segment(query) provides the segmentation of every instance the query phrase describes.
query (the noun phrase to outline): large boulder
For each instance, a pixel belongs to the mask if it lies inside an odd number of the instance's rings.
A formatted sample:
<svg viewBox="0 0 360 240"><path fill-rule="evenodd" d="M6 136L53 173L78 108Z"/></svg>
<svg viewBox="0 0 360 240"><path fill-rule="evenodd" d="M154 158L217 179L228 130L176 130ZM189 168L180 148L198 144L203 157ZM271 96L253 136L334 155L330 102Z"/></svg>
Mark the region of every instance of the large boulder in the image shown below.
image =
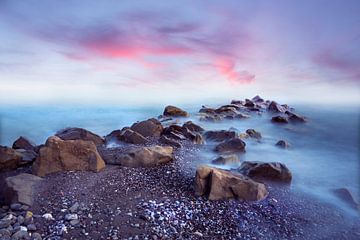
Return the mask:
<svg viewBox="0 0 360 240"><path fill-rule="evenodd" d="M147 120L134 123L131 127L131 131L132 130L140 134L145 137L159 137L161 134L163 130L163 126L162 126L161 122L154 118L152 118Z"/></svg>
<svg viewBox="0 0 360 240"><path fill-rule="evenodd" d="M159 138L159 142L165 145L170 146L177 148L181 148L182 146L179 142L173 139L169 138L164 135Z"/></svg>
<svg viewBox="0 0 360 240"><path fill-rule="evenodd" d="M144 147L134 148L129 150L125 153L117 156L106 161L109 164L115 164L130 167L151 167L166 163L173 159L173 147L167 146L165 147L161 146L154 146L150 147Z"/></svg>
<svg viewBox="0 0 360 240"><path fill-rule="evenodd" d="M209 140L221 142L222 141L237 137L237 133L235 131L225 130L219 130L217 131L209 131L205 132L204 136Z"/></svg>
<svg viewBox="0 0 360 240"><path fill-rule="evenodd" d="M233 173L229 171L207 166L201 166L196 170L195 183L195 193L200 196L207 195L209 200L219 200L233 198L244 200L253 201L257 201L266 198L268 193L266 188L264 184L256 182L240 174Z"/></svg>
<svg viewBox="0 0 360 240"><path fill-rule="evenodd" d="M243 141L239 138L234 138L227 140L219 144L215 147L215 151L217 152L224 153L245 152L245 147L246 145L244 141Z"/></svg>
<svg viewBox="0 0 360 240"><path fill-rule="evenodd" d="M183 124L183 128L186 128L190 130L191 131L201 133L205 130L200 126L196 124L195 125L192 121L188 121Z"/></svg>
<svg viewBox="0 0 360 240"><path fill-rule="evenodd" d="M11 170L16 169L20 163L22 159L22 155L14 149L2 146L0 146L0 171Z"/></svg>
<svg viewBox="0 0 360 240"><path fill-rule="evenodd" d="M273 101L269 104L268 109L269 111L274 112L285 113L287 110L286 106L283 106L274 101Z"/></svg>
<svg viewBox="0 0 360 240"><path fill-rule="evenodd" d="M16 176L8 177L5 179L4 198L6 204L16 203L18 202L29 206L33 205L36 191L36 187L40 184L43 179L37 176L30 174L22 173Z"/></svg>
<svg viewBox="0 0 360 240"><path fill-rule="evenodd" d="M187 112L177 107L169 105L170 106L166 106L163 113L164 116L183 117L187 117L190 115Z"/></svg>
<svg viewBox="0 0 360 240"><path fill-rule="evenodd" d="M53 137L48 138L45 145L39 150L39 155L33 165L33 174L40 176L44 176L51 173L63 171L92 171L97 172L101 170L105 167L105 163L99 154L97 150L96 146L93 141L73 140L63 140L56 136L51 136Z"/></svg>
<svg viewBox="0 0 360 240"><path fill-rule="evenodd" d="M239 172L251 178L256 180L269 181L275 182L290 183L292 179L292 174L288 168L287 169L286 165L278 162L267 162L269 163L261 162L254 162L246 161L241 164L241 165L239 169Z"/></svg>
<svg viewBox="0 0 360 240"><path fill-rule="evenodd" d="M289 121L294 122L302 123L307 121L306 118L298 114L288 111L284 112L289 116L289 118L288 116Z"/></svg>
<svg viewBox="0 0 360 240"><path fill-rule="evenodd" d="M122 130L116 130L112 132L108 135L105 138L106 143L108 143L115 139L120 141L132 144L142 144L146 143L147 139L139 133L134 131L129 128L126 128Z"/></svg>
<svg viewBox="0 0 360 240"><path fill-rule="evenodd" d="M35 147L36 145L26 138L22 136L21 136L16 140L15 141L12 146L13 149L21 149L35 151L36 147Z"/></svg>
<svg viewBox="0 0 360 240"><path fill-rule="evenodd" d="M239 164L240 162L240 160L238 156L234 154L229 154L231 155L223 155L218 157L212 161L213 164L224 165L232 165Z"/></svg>
<svg viewBox="0 0 360 240"><path fill-rule="evenodd" d="M85 129L81 128L67 128L57 132L55 135L56 136L63 140L79 140L90 141L94 142L95 145L101 145L104 143L104 139L101 137Z"/></svg>
<svg viewBox="0 0 360 240"><path fill-rule="evenodd" d="M35 151L31 150L20 149L16 149L16 152L20 154L21 156L21 162L20 160L19 165L24 165L32 163L36 159L38 155Z"/></svg>

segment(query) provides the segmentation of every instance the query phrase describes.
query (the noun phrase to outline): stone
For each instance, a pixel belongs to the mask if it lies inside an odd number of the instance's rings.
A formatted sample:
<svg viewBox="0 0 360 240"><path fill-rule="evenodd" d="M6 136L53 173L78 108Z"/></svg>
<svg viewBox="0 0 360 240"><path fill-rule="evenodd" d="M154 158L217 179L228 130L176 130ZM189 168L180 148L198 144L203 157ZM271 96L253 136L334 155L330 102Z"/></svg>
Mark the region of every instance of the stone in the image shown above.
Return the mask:
<svg viewBox="0 0 360 240"><path fill-rule="evenodd" d="M35 151L31 150L17 149L16 148L16 152L20 154L21 156L21 162L20 160L19 165L23 165L30 164L36 159L38 155Z"/></svg>
<svg viewBox="0 0 360 240"><path fill-rule="evenodd" d="M238 170L241 173L253 179L258 180L276 182L286 183L290 183L292 179L292 174L288 168L287 169L286 165L278 162L254 162L247 161L243 162Z"/></svg>
<svg viewBox="0 0 360 240"><path fill-rule="evenodd" d="M245 103L244 106L250 108L252 108L256 106L256 104L252 101L248 99L245 99Z"/></svg>
<svg viewBox="0 0 360 240"><path fill-rule="evenodd" d="M195 191L196 195L200 196L207 195L209 200L221 200L225 199L234 198L242 200L255 201L261 200L267 197L268 193L266 188L264 184L256 182L240 174L233 173L229 171L207 166L201 166L196 170L195 183Z"/></svg>
<svg viewBox="0 0 360 240"><path fill-rule="evenodd" d="M208 131L204 133L205 138L209 140L221 142L222 141L237 137L237 133L234 131L222 130L218 130L220 131Z"/></svg>
<svg viewBox="0 0 360 240"><path fill-rule="evenodd" d="M67 128L57 132L55 135L56 136L63 140L77 140L90 141L94 143L96 145L101 145L104 143L104 139L96 134L89 131L85 129L81 128Z"/></svg>
<svg viewBox="0 0 360 240"><path fill-rule="evenodd" d="M173 160L173 147L167 146L153 146L151 147L140 147L131 149L127 152L121 155L115 157L111 159L109 159L107 163L112 164L116 164L129 167L151 167L166 163Z"/></svg>
<svg viewBox="0 0 360 240"><path fill-rule="evenodd" d="M22 155L15 150L7 147L0 146L0 172L3 171L16 169L20 163L22 159Z"/></svg>
<svg viewBox="0 0 360 240"><path fill-rule="evenodd" d="M38 233L32 233L31 238L34 240L42 240L42 238L40 234Z"/></svg>
<svg viewBox="0 0 360 240"><path fill-rule="evenodd" d="M126 130L119 131L117 135L116 133L116 139L127 143L134 144L143 144L147 142L146 138L139 133L130 129L124 129Z"/></svg>
<svg viewBox="0 0 360 240"><path fill-rule="evenodd" d="M24 230L20 230L18 231L12 235L12 239L16 240L25 239L29 239L29 235L27 231Z"/></svg>
<svg viewBox="0 0 360 240"><path fill-rule="evenodd" d="M66 221L77 220L78 219L78 215L76 214L66 214L64 218L65 218Z"/></svg>
<svg viewBox="0 0 360 240"><path fill-rule="evenodd" d="M76 226L80 224L80 220L76 219L72 220L70 222L71 227L72 226Z"/></svg>
<svg viewBox="0 0 360 240"><path fill-rule="evenodd" d="M245 146L246 146L245 142L238 138L234 138L227 140L219 144L215 147L215 151L222 153L242 152L245 152Z"/></svg>
<svg viewBox="0 0 360 240"><path fill-rule="evenodd" d="M9 204L10 203L15 202L32 206L34 199L36 191L36 187L43 181L43 179L34 175L26 173L22 173L15 176L5 178L5 187L4 194L5 202Z"/></svg>
<svg viewBox="0 0 360 240"><path fill-rule="evenodd" d="M180 148L182 147L180 143L175 140L169 138L164 135L159 138L159 142L165 145L171 146L176 148Z"/></svg>
<svg viewBox="0 0 360 240"><path fill-rule="evenodd" d="M187 117L190 115L187 112L177 107L169 105L170 106L166 106L163 113L164 116L183 117Z"/></svg>
<svg viewBox="0 0 360 240"><path fill-rule="evenodd" d="M8 237L9 237L10 240L11 232L10 231L6 229L1 229L0 227L0 237L3 237L5 240L7 236ZM0 238L1 239L3 238Z"/></svg>
<svg viewBox="0 0 360 240"><path fill-rule="evenodd" d="M307 121L305 117L299 115L289 111L284 112L289 116L289 118L288 116L289 121L298 123L302 123Z"/></svg>
<svg viewBox="0 0 360 240"><path fill-rule="evenodd" d="M232 165L239 164L240 162L240 160L238 156L234 154L229 154L231 155L226 155L220 156L212 161L213 164L226 165Z"/></svg>
<svg viewBox="0 0 360 240"><path fill-rule="evenodd" d="M283 149L288 148L290 147L290 144L284 140L280 140L274 145L281 148L285 148Z"/></svg>
<svg viewBox="0 0 360 240"><path fill-rule="evenodd" d="M64 171L89 171L98 172L105 167L105 163L99 154L95 145L93 141L75 140L63 140L56 136L51 136L46 142L45 146L39 150L39 155L33 165L33 172L35 175L42 176L52 173Z"/></svg>
<svg viewBox="0 0 360 240"><path fill-rule="evenodd" d="M184 123L182 127L185 128L189 129L190 131L195 132L201 133L205 131L204 128L203 128L200 126L196 124L191 121L188 121Z"/></svg>
<svg viewBox="0 0 360 240"><path fill-rule="evenodd" d="M147 120L134 123L131 127L131 131L132 130L140 134L144 137L159 137L161 134L163 130L163 126L162 126L161 122L154 118L152 118Z"/></svg>
<svg viewBox="0 0 360 240"><path fill-rule="evenodd" d="M269 104L268 109L269 111L274 112L285 113L287 109L287 108L281 105L274 101L273 101Z"/></svg>
<svg viewBox="0 0 360 240"><path fill-rule="evenodd" d="M80 206L78 202L74 203L69 209L69 210L72 214L73 213L77 211L79 207Z"/></svg>
<svg viewBox="0 0 360 240"><path fill-rule="evenodd" d="M52 215L51 213L46 213L42 215L43 218L48 221L55 220Z"/></svg>
<svg viewBox="0 0 360 240"><path fill-rule="evenodd" d="M10 209L16 211L17 211L21 210L22 204L18 203L13 203L10 205Z"/></svg>
<svg viewBox="0 0 360 240"><path fill-rule="evenodd" d="M35 225L36 224L31 224L27 225L28 232L29 231L36 231L37 229Z"/></svg>
<svg viewBox="0 0 360 240"><path fill-rule="evenodd" d="M13 149L21 149L35 151L35 147L36 145L25 137L21 136L16 140L15 141L12 146Z"/></svg>
<svg viewBox="0 0 360 240"><path fill-rule="evenodd" d="M350 189L344 188L336 188L338 189L334 189L333 192L335 196L346 204L353 209L358 210L360 210L360 206L358 202L355 199L353 195L349 190Z"/></svg>
<svg viewBox="0 0 360 240"><path fill-rule="evenodd" d="M10 226L11 224L11 219L1 219L0 222L0 229L6 228Z"/></svg>
<svg viewBox="0 0 360 240"><path fill-rule="evenodd" d="M287 117L281 116L276 116L272 117L271 121L274 123L288 123L288 121Z"/></svg>
<svg viewBox="0 0 360 240"><path fill-rule="evenodd" d="M264 102L264 99L262 98L258 95L256 95L256 96L252 98L252 101L256 103L260 103Z"/></svg>
<svg viewBox="0 0 360 240"><path fill-rule="evenodd" d="M238 105L242 105L245 103L241 100L233 100L232 99L231 104Z"/></svg>
<svg viewBox="0 0 360 240"><path fill-rule="evenodd" d="M252 129L248 129L247 128L246 133L252 138L258 139L258 140L262 138L262 137L261 133L256 131L257 130Z"/></svg>

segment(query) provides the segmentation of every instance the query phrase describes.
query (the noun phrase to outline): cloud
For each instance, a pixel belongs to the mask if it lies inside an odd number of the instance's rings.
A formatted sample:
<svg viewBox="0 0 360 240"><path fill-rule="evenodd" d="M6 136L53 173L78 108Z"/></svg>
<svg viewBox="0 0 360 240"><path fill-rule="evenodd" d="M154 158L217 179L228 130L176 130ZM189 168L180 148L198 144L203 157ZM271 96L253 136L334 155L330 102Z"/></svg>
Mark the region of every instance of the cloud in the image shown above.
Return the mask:
<svg viewBox="0 0 360 240"><path fill-rule="evenodd" d="M217 68L220 74L224 76L232 83L250 83L254 81L255 79L255 75L248 73L250 72L244 71L240 71L236 70L236 66L235 62L231 59L227 59L221 58L216 60L215 65Z"/></svg>

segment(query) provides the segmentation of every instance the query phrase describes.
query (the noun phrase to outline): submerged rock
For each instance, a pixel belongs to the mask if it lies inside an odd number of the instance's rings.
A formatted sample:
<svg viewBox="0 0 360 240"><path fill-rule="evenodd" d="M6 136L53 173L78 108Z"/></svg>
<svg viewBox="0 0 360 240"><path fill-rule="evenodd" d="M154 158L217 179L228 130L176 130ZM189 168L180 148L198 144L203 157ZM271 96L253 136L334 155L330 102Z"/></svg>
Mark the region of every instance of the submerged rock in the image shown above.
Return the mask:
<svg viewBox="0 0 360 240"><path fill-rule="evenodd" d="M334 195L341 200L350 207L356 210L360 210L360 205L355 199L353 196L353 194L348 190L350 189L344 188L340 188L333 190Z"/></svg>
<svg viewBox="0 0 360 240"><path fill-rule="evenodd" d="M234 138L227 140L219 144L215 147L215 151L222 153L242 152L245 152L245 146L246 146L245 142L238 138Z"/></svg>
<svg viewBox="0 0 360 240"><path fill-rule="evenodd" d="M20 163L22 159L22 157L21 153L20 153L15 150L11 148L0 146L0 171L11 170L16 169Z"/></svg>
<svg viewBox="0 0 360 240"><path fill-rule="evenodd" d="M183 128L186 128L190 130L191 131L201 133L204 131L205 131L202 127L196 124L191 121L188 121L183 124Z"/></svg>
<svg viewBox="0 0 360 240"><path fill-rule="evenodd" d="M240 162L240 160L238 156L234 154L229 154L231 155L224 155L220 156L212 161L213 164L232 165L241 163Z"/></svg>
<svg viewBox="0 0 360 240"><path fill-rule="evenodd" d="M12 146L13 149L21 149L35 151L36 149L36 145L26 138L22 136L21 136L16 140L15 141Z"/></svg>
<svg viewBox="0 0 360 240"><path fill-rule="evenodd" d="M251 138L260 139L262 138L261 133L256 131L257 130L251 129L247 129L246 132Z"/></svg>
<svg viewBox="0 0 360 240"><path fill-rule="evenodd" d="M286 117L282 116L276 116L272 117L271 121L274 123L288 123L288 119Z"/></svg>
<svg viewBox="0 0 360 240"><path fill-rule="evenodd" d="M288 148L290 147L290 145L287 141L283 140L280 140L274 145L281 148L285 148L283 149Z"/></svg>
<svg viewBox="0 0 360 240"><path fill-rule="evenodd" d="M299 122L301 123L306 122L306 118L302 116L289 111L286 111L286 113L289 117L288 116L289 121L294 122Z"/></svg>
<svg viewBox="0 0 360 240"><path fill-rule="evenodd" d="M91 141L96 145L100 145L104 143L104 139L96 134L89 131L85 129L81 128L67 128L57 132L55 135L56 136L63 140L78 140Z"/></svg>
<svg viewBox="0 0 360 240"><path fill-rule="evenodd" d="M281 105L274 101L273 101L269 104L268 109L268 110L274 112L285 113L287 110L287 108Z"/></svg>
<svg viewBox="0 0 360 240"><path fill-rule="evenodd" d="M177 107L169 105L170 106L166 106L163 113L164 116L183 117L187 117L190 115L187 112Z"/></svg>
<svg viewBox="0 0 360 240"><path fill-rule="evenodd" d="M159 137L161 134L163 130L163 126L162 126L161 122L154 118L151 118L147 120L134 123L131 127L131 131L132 130L140 134L145 137Z"/></svg>
<svg viewBox="0 0 360 240"><path fill-rule="evenodd" d="M209 200L219 200L233 198L244 200L255 201L265 199L268 193L266 188L264 184L256 182L240 174L236 174L229 171L207 166L201 166L196 170L195 183L195 193L200 196L204 195L208 196Z"/></svg>
<svg viewBox="0 0 360 240"><path fill-rule="evenodd" d="M97 172L101 170L105 167L105 163L99 154L95 145L93 141L73 140L63 140L56 136L51 136L53 137L48 138L44 147L40 148L38 157L33 165L33 174L40 176L44 176L50 173L58 172L63 171L74 171L78 170L83 171L92 171Z"/></svg>
<svg viewBox="0 0 360 240"><path fill-rule="evenodd" d="M241 164L241 165L239 169L238 168L239 172L247 176L256 180L273 181L277 182L290 183L292 179L292 174L288 168L287 169L286 165L278 162L254 162L246 161Z"/></svg>
<svg viewBox="0 0 360 240"><path fill-rule="evenodd" d="M33 204L37 185L44 179L31 174L23 173L18 175L6 178L5 180L4 199L7 204L14 203L21 203L30 206Z"/></svg>
<svg viewBox="0 0 360 240"><path fill-rule="evenodd" d="M153 146L151 147L142 147L134 148L129 150L125 153L115 157L108 160L107 159L107 163L111 164L115 164L130 167L151 167L166 163L173 160L173 147L167 146Z"/></svg>
<svg viewBox="0 0 360 240"><path fill-rule="evenodd" d="M205 135L206 139L214 141L222 141L237 137L237 133L235 131L225 130L220 130L216 131L209 131L205 132L204 137Z"/></svg>

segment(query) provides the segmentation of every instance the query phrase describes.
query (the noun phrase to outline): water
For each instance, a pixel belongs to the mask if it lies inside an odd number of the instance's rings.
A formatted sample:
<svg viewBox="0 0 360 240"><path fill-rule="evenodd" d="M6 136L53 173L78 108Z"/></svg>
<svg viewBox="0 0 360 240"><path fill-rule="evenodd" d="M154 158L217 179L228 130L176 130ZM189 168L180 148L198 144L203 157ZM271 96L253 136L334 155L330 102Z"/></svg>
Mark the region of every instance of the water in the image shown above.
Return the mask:
<svg viewBox="0 0 360 240"><path fill-rule="evenodd" d="M296 106L297 112L308 117L310 122L303 124L274 125L269 121L270 117L267 113L262 116L254 115L249 119L243 120L226 120L219 123L209 123L199 122L195 114L201 105L185 107L193 115L192 120L207 129L221 130L233 127L242 132L249 128L254 128L263 135L261 142L253 140L246 140L247 146L247 152L241 156L241 160L258 161L279 161L285 163L293 173L292 189L316 196L320 199L334 204L347 211L349 210L345 205L333 197L331 189L346 187L359 199L360 190L359 135L359 108L341 107L326 108L322 106L312 107ZM47 106L15 107L0 107L0 144L11 146L13 141L20 135L26 136L38 144L44 143L47 137L54 134L57 130L67 127L82 127L103 136L114 130L130 125L136 121L158 116L162 113L163 106L130 108L122 107L75 107L65 106L61 107ZM211 151L212 143L208 144L196 164L208 163L217 156ZM274 144L281 139L287 140L292 145L288 151L275 147Z"/></svg>

